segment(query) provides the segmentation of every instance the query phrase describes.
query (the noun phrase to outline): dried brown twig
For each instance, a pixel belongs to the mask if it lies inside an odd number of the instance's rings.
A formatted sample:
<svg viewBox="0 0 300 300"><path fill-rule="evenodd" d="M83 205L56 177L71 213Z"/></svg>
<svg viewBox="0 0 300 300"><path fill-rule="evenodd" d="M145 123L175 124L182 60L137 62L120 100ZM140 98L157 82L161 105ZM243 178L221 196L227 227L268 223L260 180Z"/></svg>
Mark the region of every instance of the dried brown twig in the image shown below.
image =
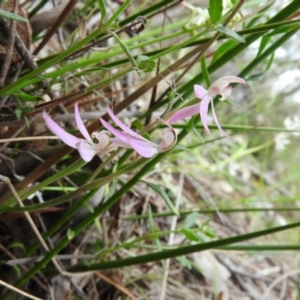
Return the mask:
<svg viewBox="0 0 300 300"><path fill-rule="evenodd" d="M27 48L23 42L21 38L17 32L15 32L15 47L19 54L28 66L29 68L33 70L37 68L37 64L36 63L33 59L32 56ZM10 30L10 26L8 21L5 18L1 17L0 17L0 24L5 32L8 34L9 34Z"/></svg>
<svg viewBox="0 0 300 300"><path fill-rule="evenodd" d="M5 282L1 280L0 281L0 285L1 285L7 288L20 294L29 298L29 299L38 300L43 300L40 298L38 298L23 291Z"/></svg>
<svg viewBox="0 0 300 300"><path fill-rule="evenodd" d="M51 251L39 231L32 219L29 213L25 211L24 214L29 224L40 242L45 250L45 251L49 252ZM6 176L0 175L0 181L4 182L8 187L12 194L14 198L20 207L24 207L24 205L18 194L14 188L12 184L10 179ZM61 275L68 276L81 276L86 274L88 273L71 273L64 271L58 262L55 257L52 257L52 261L55 266L57 270Z"/></svg>
<svg viewBox="0 0 300 300"><path fill-rule="evenodd" d="M14 51L15 40L16 32L16 22L15 20L11 20L11 23L9 33L8 43L7 43L5 60L4 61L0 74L0 87L2 87L5 85L5 81L13 55ZM14 13L17 13L18 9L18 1L16 0L14 2Z"/></svg>

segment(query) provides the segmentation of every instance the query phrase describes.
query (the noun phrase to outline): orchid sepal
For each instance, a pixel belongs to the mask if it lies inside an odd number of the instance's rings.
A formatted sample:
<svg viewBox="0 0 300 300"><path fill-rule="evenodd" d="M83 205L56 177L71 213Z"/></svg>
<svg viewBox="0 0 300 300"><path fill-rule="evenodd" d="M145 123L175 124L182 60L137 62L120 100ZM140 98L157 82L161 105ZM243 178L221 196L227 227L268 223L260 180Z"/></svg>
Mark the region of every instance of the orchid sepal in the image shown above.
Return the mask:
<svg viewBox="0 0 300 300"><path fill-rule="evenodd" d="M199 104L196 104L191 106L185 107L183 108L174 113L167 122L169 124L171 124L183 119L187 118L196 114L199 112Z"/></svg>

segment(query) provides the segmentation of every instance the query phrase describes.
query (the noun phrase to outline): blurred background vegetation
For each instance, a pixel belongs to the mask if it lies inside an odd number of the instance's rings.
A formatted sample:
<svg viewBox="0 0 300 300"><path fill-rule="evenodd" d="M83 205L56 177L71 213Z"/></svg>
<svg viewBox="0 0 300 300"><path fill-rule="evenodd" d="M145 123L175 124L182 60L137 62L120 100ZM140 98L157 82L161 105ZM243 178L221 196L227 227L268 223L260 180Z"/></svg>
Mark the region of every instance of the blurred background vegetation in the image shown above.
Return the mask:
<svg viewBox="0 0 300 300"><path fill-rule="evenodd" d="M0 224L0 299L299 299L299 193L300 154L298 150L300 132L299 99L299 25L300 1L213 0L207 1L114 1L94 0L62 1L7 1L0 1ZM79 102L81 115L90 133L101 130L100 116L107 120L106 107L110 106L122 121L154 140L159 136L160 125L156 118L166 118L176 109L198 101L193 92L194 83L208 88L211 82L228 75L241 76L248 84L233 86L232 94L226 102L213 99L219 120L229 137L222 137L209 117L211 135L204 132L199 115L173 125L179 137L176 146L149 159L142 158L132 150L120 149L108 155L100 154L86 164L73 149L65 145L50 133L41 115L44 110L68 132L77 135L78 129L74 121L74 103Z"/></svg>

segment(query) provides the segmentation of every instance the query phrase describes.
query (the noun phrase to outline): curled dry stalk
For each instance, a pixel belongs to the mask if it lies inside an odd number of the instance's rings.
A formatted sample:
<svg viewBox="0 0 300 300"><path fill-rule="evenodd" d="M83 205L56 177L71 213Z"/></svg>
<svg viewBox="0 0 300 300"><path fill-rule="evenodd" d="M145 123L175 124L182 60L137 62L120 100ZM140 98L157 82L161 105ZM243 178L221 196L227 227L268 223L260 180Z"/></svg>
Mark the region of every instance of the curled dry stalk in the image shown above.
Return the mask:
<svg viewBox="0 0 300 300"><path fill-rule="evenodd" d="M43 247L45 251L49 253L51 250L45 241L35 224L32 219L30 215L27 211L23 211L24 215L33 231ZM8 187L14 198L20 207L24 207L24 205L18 194L14 188L12 184L10 179L6 176L0 175L0 181L4 182ZM64 271L55 257L52 257L52 261L57 270L61 275L66 276L83 276L91 272L81 273L72 273Z"/></svg>

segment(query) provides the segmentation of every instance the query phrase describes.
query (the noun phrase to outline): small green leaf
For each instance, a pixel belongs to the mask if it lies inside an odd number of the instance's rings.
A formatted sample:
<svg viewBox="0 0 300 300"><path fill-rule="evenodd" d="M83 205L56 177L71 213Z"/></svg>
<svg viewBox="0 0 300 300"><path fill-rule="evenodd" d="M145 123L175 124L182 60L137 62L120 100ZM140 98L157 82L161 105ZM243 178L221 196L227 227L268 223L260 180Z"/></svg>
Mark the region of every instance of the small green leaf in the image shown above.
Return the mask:
<svg viewBox="0 0 300 300"><path fill-rule="evenodd" d="M149 59L150 58L144 55L139 55L137 58L136 62L138 66L139 70L144 71L142 72L148 73L154 70L155 66L155 62L154 61Z"/></svg>
<svg viewBox="0 0 300 300"><path fill-rule="evenodd" d="M36 102L44 99L40 98L42 97L37 96L33 96L28 94L24 92L20 92L22 91L15 93L16 96L29 102Z"/></svg>
<svg viewBox="0 0 300 300"><path fill-rule="evenodd" d="M247 78L247 82L250 81L257 81L261 79L265 76L265 72L261 72L263 73L258 73L250 76L250 77Z"/></svg>
<svg viewBox="0 0 300 300"><path fill-rule="evenodd" d="M20 109L16 109L14 112L18 121L19 120L21 119L22 111Z"/></svg>
<svg viewBox="0 0 300 300"><path fill-rule="evenodd" d="M14 265L10 266L16 271L18 278L21 278L22 275L20 270L18 266Z"/></svg>
<svg viewBox="0 0 300 300"><path fill-rule="evenodd" d="M119 23L120 22L112 22L114 23L110 24L108 28L105 29L110 30L114 31L120 28Z"/></svg>
<svg viewBox="0 0 300 300"><path fill-rule="evenodd" d="M257 57L261 54L269 42L271 38L270 36L264 36L261 40L259 48L257 55Z"/></svg>
<svg viewBox="0 0 300 300"><path fill-rule="evenodd" d="M191 241L198 242L199 242L199 240L198 236L189 230L185 229L181 229L180 232L185 235L186 238Z"/></svg>
<svg viewBox="0 0 300 300"><path fill-rule="evenodd" d="M170 210L175 214L179 216L180 215L173 203L165 191L160 187L152 183L144 181L141 182L143 182L148 185L148 186L159 194L163 199Z"/></svg>
<svg viewBox="0 0 300 300"><path fill-rule="evenodd" d="M69 229L67 231L67 236L68 240L72 240L73 239L75 234L73 230Z"/></svg>
<svg viewBox="0 0 300 300"><path fill-rule="evenodd" d="M214 233L212 228L205 228L207 229L203 230L203 233L207 236L211 238L216 238L216 235Z"/></svg>
<svg viewBox="0 0 300 300"><path fill-rule="evenodd" d="M266 67L266 71L268 71L270 68L273 62L275 54L275 52L273 52L269 59L269 60Z"/></svg>
<svg viewBox="0 0 300 300"><path fill-rule="evenodd" d="M131 63L133 67L134 68L138 71L139 68L138 67L137 63L132 55L130 51L127 47L120 39L117 34L112 31L107 31L112 35L113 35L115 39L116 39L120 46L123 50L125 53L127 57Z"/></svg>
<svg viewBox="0 0 300 300"><path fill-rule="evenodd" d="M222 0L210 0L209 3L208 9L212 25L213 24L218 23L222 16L223 5Z"/></svg>
<svg viewBox="0 0 300 300"><path fill-rule="evenodd" d="M181 257L176 257L176 260L178 260L180 264L184 267L189 268L187 269L192 269L192 264L190 260L185 256L179 256Z"/></svg>
<svg viewBox="0 0 300 300"><path fill-rule="evenodd" d="M154 228L154 224L152 212L151 206L149 204L148 208L148 212L149 218L148 218L150 229L151 227L151 236L154 240L157 248L157 252L158 250L159 252L163 250L163 248L159 239L159 235L158 230L157 228Z"/></svg>
<svg viewBox="0 0 300 300"><path fill-rule="evenodd" d="M201 68L203 77L205 82L208 87L211 85L211 82L208 70L207 71L206 60L205 55L202 55L201 60Z"/></svg>
<svg viewBox="0 0 300 300"><path fill-rule="evenodd" d="M14 13L12 13L8 11L0 9L0 17L5 17L3 18L11 19L13 20L27 23L28 21L28 20Z"/></svg>
<svg viewBox="0 0 300 300"><path fill-rule="evenodd" d="M138 119L137 119L132 123L131 127L136 129L138 131L142 130L144 127L143 123Z"/></svg>
<svg viewBox="0 0 300 300"><path fill-rule="evenodd" d="M10 245L6 248L10 249L15 248L21 248L25 254L26 250L25 246L21 243L17 242L12 242L14 243L8 244Z"/></svg>
<svg viewBox="0 0 300 300"><path fill-rule="evenodd" d="M215 28L218 32L222 33L230 37L231 37L237 41L241 43L245 43L246 42L245 39L234 31L233 31L230 29L221 25L217 25Z"/></svg>
<svg viewBox="0 0 300 300"><path fill-rule="evenodd" d="M178 144L173 148L173 150L177 150L183 152L188 152L192 154L193 156L193 152L188 148Z"/></svg>
<svg viewBox="0 0 300 300"><path fill-rule="evenodd" d="M184 221L183 226L185 229L191 228L191 227L196 224L195 223L199 216L199 213L195 212L190 213L187 217L186 217Z"/></svg>

